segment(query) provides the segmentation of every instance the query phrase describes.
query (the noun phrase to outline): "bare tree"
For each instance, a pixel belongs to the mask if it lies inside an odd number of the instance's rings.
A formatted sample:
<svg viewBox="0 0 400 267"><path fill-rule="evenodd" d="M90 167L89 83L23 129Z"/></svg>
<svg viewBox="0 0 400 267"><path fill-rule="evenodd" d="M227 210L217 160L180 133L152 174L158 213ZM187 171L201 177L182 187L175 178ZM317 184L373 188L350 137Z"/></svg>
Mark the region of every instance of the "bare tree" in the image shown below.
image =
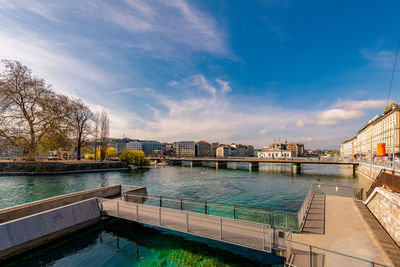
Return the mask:
<svg viewBox="0 0 400 267"><path fill-rule="evenodd" d="M95 160L97 160L97 150L99 142L99 138L100 122L100 113L98 112L97 111L94 115L93 122L94 120L93 138L94 136L93 148L94 152Z"/></svg>
<svg viewBox="0 0 400 267"><path fill-rule="evenodd" d="M46 130L54 124L54 120L62 117L58 106L58 101L54 101L57 96L51 91L50 86L46 84L44 80L32 75L31 70L17 61L2 60L5 65L5 69L0 78L0 108L2 113L0 120L0 136L6 139L11 143L23 146L25 154L27 154L29 159L34 159L37 149L39 141L46 132Z"/></svg>
<svg viewBox="0 0 400 267"><path fill-rule="evenodd" d="M107 112L103 109L100 120L100 153L101 161L103 161L106 157L106 152L108 147L109 127L109 120Z"/></svg>
<svg viewBox="0 0 400 267"><path fill-rule="evenodd" d="M77 154L77 159L80 160L81 156L81 148L87 143L89 135L92 133L92 126L93 114L89 107L80 100L70 100L71 124L71 128L73 133L73 137L76 148Z"/></svg>

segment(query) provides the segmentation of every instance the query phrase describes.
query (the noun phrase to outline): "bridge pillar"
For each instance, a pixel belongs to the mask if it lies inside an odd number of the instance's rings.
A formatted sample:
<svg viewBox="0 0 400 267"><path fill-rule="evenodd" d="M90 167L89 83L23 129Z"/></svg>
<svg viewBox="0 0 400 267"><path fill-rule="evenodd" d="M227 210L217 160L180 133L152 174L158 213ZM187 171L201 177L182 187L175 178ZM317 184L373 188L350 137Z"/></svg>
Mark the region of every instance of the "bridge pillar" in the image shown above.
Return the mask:
<svg viewBox="0 0 400 267"><path fill-rule="evenodd" d="M353 164L353 176L356 176L357 166L356 164Z"/></svg>
<svg viewBox="0 0 400 267"><path fill-rule="evenodd" d="M297 174L299 174L301 171L301 164L299 163L293 163L292 168L293 168L293 172Z"/></svg>
<svg viewBox="0 0 400 267"><path fill-rule="evenodd" d="M190 161L190 167L201 166L202 166L202 161Z"/></svg>
<svg viewBox="0 0 400 267"><path fill-rule="evenodd" d="M170 160L170 164L173 165L182 165L182 160Z"/></svg>
<svg viewBox="0 0 400 267"><path fill-rule="evenodd" d="M225 168L227 168L227 162L223 161L216 161L216 169Z"/></svg>
<svg viewBox="0 0 400 267"><path fill-rule="evenodd" d="M258 170L259 168L259 162L250 162L248 166L249 166L249 170L250 172L254 170Z"/></svg>

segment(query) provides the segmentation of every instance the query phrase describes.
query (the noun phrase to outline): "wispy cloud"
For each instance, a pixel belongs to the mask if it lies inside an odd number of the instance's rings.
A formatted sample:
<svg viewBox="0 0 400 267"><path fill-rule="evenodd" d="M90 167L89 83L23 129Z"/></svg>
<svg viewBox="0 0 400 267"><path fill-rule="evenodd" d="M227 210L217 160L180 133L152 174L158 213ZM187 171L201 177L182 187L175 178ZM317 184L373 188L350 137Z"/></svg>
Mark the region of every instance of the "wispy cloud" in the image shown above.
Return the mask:
<svg viewBox="0 0 400 267"><path fill-rule="evenodd" d="M337 124L344 121L356 119L363 117L366 115L363 111L357 110L334 109L329 109L318 113L317 116L317 123L320 125L332 125Z"/></svg>

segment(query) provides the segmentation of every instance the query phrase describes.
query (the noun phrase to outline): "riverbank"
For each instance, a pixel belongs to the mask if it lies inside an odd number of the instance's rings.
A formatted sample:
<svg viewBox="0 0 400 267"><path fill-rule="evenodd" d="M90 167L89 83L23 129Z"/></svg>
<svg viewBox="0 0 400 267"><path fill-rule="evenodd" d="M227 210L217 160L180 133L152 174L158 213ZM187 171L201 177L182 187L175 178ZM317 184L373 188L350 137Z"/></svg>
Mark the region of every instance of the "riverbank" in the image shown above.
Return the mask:
<svg viewBox="0 0 400 267"><path fill-rule="evenodd" d="M82 160L83 161L75 161L36 161L32 162L16 161L0 161L0 175L54 175L65 174L82 173L89 172L110 171L127 170L128 168L127 164L123 162L111 161L104 161L102 162Z"/></svg>

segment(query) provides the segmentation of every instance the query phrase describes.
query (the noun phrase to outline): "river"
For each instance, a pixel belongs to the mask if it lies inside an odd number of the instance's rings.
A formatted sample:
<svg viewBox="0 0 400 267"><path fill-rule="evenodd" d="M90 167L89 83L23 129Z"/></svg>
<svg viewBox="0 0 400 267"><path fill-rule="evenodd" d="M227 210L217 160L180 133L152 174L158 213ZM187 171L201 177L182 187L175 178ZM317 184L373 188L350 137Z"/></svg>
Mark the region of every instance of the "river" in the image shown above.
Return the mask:
<svg viewBox="0 0 400 267"><path fill-rule="evenodd" d="M212 202L239 204L295 212L299 209L311 184L352 185L366 187L367 182L352 176L352 168L344 166L318 166L308 165L302 166L302 174L293 174L290 170L290 166L262 165L259 171L251 171L240 169L240 165L232 164L228 167L237 169L216 169L207 167L175 167L169 166L153 168L146 170L59 175L55 176L0 176L0 209L57 195L117 184L146 186L149 194L178 198L187 198ZM232 266L255 266L281 263L281 258L230 245L223 244L170 231L147 227L134 223L121 220L111 220L96 227L82 231L61 242L52 243L45 249L40 249L11 264L24 266L29 265L62 266Z"/></svg>

